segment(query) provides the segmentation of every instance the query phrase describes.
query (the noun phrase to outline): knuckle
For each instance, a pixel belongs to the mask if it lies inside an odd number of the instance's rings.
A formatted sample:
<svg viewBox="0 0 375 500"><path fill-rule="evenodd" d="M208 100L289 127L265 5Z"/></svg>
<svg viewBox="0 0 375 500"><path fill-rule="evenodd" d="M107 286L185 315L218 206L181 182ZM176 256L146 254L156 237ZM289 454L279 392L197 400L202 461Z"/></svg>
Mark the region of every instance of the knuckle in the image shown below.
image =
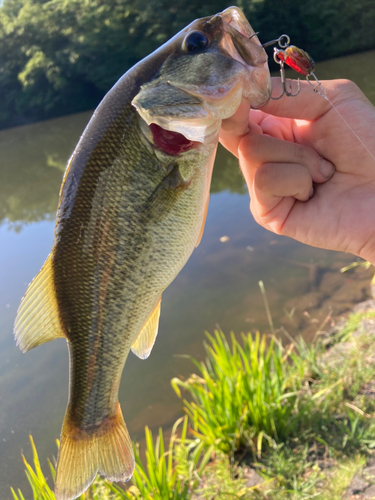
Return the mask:
<svg viewBox="0 0 375 500"><path fill-rule="evenodd" d="M298 187L294 196L301 201L306 201L310 198L311 194L312 186L312 180L310 176L306 170L306 175L304 175L299 184Z"/></svg>
<svg viewBox="0 0 375 500"><path fill-rule="evenodd" d="M254 182L257 188L263 190L267 189L271 185L273 184L275 177L275 170L271 164L262 164L257 170L254 177Z"/></svg>
<svg viewBox="0 0 375 500"><path fill-rule="evenodd" d="M244 139L246 140L246 144L245 142L244 144L247 149L248 150L252 151L256 151L258 150L259 142L259 134L247 134Z"/></svg>
<svg viewBox="0 0 375 500"><path fill-rule="evenodd" d="M306 154L305 147L301 145L297 144L294 144L293 157L294 161L297 163L304 164L306 156Z"/></svg>
<svg viewBox="0 0 375 500"><path fill-rule="evenodd" d="M306 186L301 190L301 192L298 198L302 201L308 201L311 195L311 184Z"/></svg>
<svg viewBox="0 0 375 500"><path fill-rule="evenodd" d="M357 100L362 100L364 97L364 95L357 85L353 81L346 79L333 80L334 86L333 91L334 89L333 101L335 105L344 103L348 101Z"/></svg>
<svg viewBox="0 0 375 500"><path fill-rule="evenodd" d="M256 204L252 201L250 201L250 212L251 212L256 223L260 225L261 226L265 227L265 221L264 219L259 212L256 207Z"/></svg>
<svg viewBox="0 0 375 500"><path fill-rule="evenodd" d="M341 79L338 84L340 89L341 90L349 94L356 94L361 92L358 86L352 81L348 79Z"/></svg>
<svg viewBox="0 0 375 500"><path fill-rule="evenodd" d="M310 146L300 145L296 144L295 153L295 157L294 155L295 162L306 167L314 168L313 169L318 171L321 158L319 154Z"/></svg>

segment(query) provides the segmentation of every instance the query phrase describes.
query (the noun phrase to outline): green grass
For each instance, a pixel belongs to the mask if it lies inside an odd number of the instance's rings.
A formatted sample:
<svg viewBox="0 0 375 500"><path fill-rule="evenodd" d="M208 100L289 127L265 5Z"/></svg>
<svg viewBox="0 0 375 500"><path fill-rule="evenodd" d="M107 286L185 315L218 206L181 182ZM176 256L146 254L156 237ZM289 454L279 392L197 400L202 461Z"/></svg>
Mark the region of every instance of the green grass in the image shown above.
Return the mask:
<svg viewBox="0 0 375 500"><path fill-rule="evenodd" d="M351 314L348 319L345 326L343 328L339 333L339 341L343 341L347 340L350 336L350 334L357 330L363 318L364 319L370 319L375 318L375 311L368 311L364 313L360 312Z"/></svg>
<svg viewBox="0 0 375 500"><path fill-rule="evenodd" d="M346 472L348 480L357 463L372 455L375 448L375 399L364 389L375 380L375 364L371 357L375 351L375 338L365 334L352 338L350 333L358 329L361 319L375 317L375 312L351 315L345 328L329 341L335 348L326 354L325 339L320 340L314 345L308 345L302 340L297 341L286 350L272 338L267 346L265 336L243 336L241 344L232 334L230 345L221 331L209 336L206 346L207 359L203 362L192 361L198 372L186 380L173 379L172 384L179 398L184 393L184 409L192 424L194 434L202 441L229 455L231 460L248 460L270 483L264 498L268 495L284 498L310 498L323 492L333 480L327 473L327 467L342 476ZM351 462L353 467L342 465ZM337 487L346 482L340 481ZM336 362L331 361L337 355Z"/></svg>
<svg viewBox="0 0 375 500"><path fill-rule="evenodd" d="M55 500L55 496L48 484L45 476L41 468L37 450L34 442L32 436L29 436L33 454L33 463L34 467L28 463L24 455L22 457L26 468L25 472L31 487L34 500ZM19 489L17 494L12 487L11 490L14 500L25 500L25 499L22 493ZM51 462L48 460L49 467L51 476L54 481L55 478L55 470ZM81 495L78 500L88 500L85 495Z"/></svg>
<svg viewBox="0 0 375 500"><path fill-rule="evenodd" d="M136 466L132 480L133 485L126 491L112 484L110 488L116 495L116 499L132 500L136 499L165 500L163 499L179 500L188 499L198 486L200 475L210 458L213 449L204 449L203 443L198 440L187 439L188 419L184 418L177 421L173 428L168 448L166 450L163 434L161 429L154 445L151 431L146 427L145 433L146 441L146 465L144 466L141 460L138 447L135 447ZM177 426L183 421L181 436L177 438Z"/></svg>
<svg viewBox="0 0 375 500"><path fill-rule="evenodd" d="M257 333L254 338L250 334L242 336L242 343L238 342L232 333L230 346L222 332L216 331L214 336L207 334L208 341L205 345L207 357L205 362L198 362L191 358L200 375L192 375L188 380L172 379L172 385L177 395L181 397L181 389L187 391L190 398L184 400L184 409L193 425L195 435L208 445L212 445L226 453L233 453L243 448L250 448L258 458L265 446L284 439L290 434L295 424L293 414L297 396L302 384L302 378L295 375L305 371L304 362L295 354L292 358L273 337L267 346L266 337Z"/></svg>
<svg viewBox="0 0 375 500"><path fill-rule="evenodd" d="M131 486L125 490L116 485L102 479L98 476L87 492L79 497L79 500L133 500L137 499L158 500L178 500L189 499L198 486L202 472L210 458L213 449L206 449L203 443L196 439L187 439L188 421L186 417L178 420L173 427L168 447L165 446L165 440L161 428L154 443L152 432L146 427L145 431L146 445L146 466L142 464L138 447L134 447L136 463ZM33 465L29 464L23 455L23 459L26 467L25 471L32 490L34 500L55 500L55 496L47 481L41 467L37 451L31 435L30 440L33 453ZM14 500L25 500L21 491L16 492L11 488ZM48 461L52 480L55 476L54 466ZM178 433L178 427L182 423L182 429Z"/></svg>
<svg viewBox="0 0 375 500"><path fill-rule="evenodd" d="M352 479L357 472L365 466L365 459L359 455L357 455L352 458L339 463L336 467L333 474L331 475L330 480L325 482L325 488L321 491L317 497L318 500L342 500L343 497Z"/></svg>

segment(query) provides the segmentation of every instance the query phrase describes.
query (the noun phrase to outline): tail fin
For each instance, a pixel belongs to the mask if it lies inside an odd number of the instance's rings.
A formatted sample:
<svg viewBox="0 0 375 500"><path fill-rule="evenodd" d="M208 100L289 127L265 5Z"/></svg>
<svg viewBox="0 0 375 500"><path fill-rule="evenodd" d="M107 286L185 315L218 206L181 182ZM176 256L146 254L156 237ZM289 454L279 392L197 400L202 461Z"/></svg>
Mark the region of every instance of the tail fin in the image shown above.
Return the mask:
<svg viewBox="0 0 375 500"><path fill-rule="evenodd" d="M89 432L83 431L72 424L68 410L63 424L60 447L58 457L55 487L55 494L56 500L73 500L87 490L99 472L112 481L127 481L132 475L134 467L134 457L131 440L126 427L119 403L117 414L109 418L94 430Z"/></svg>

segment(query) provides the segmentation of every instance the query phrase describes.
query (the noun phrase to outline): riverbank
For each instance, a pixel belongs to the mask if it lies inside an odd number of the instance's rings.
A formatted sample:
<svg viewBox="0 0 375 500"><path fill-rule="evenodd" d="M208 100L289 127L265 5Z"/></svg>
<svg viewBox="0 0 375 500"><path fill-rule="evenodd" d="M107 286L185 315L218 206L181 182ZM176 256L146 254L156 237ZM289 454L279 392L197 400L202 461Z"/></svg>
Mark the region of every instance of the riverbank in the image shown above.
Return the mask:
<svg viewBox="0 0 375 500"><path fill-rule="evenodd" d="M184 404L185 419L173 428L169 446L165 452L162 432L155 440L146 428L146 467L136 446L137 467L131 486L123 490L99 479L84 500L157 499L182 499L191 500L240 498L257 500L318 498L323 500L372 498L375 494L375 422L375 300L368 300L357 305L347 320L343 320L327 333L319 335L314 344L309 345L300 339L283 347L274 337L244 335L239 342L233 335L228 343L221 331L207 337L205 362L193 361L196 371L187 380L173 379L172 385ZM34 500L55 499L36 462L36 475L29 466L28 474L34 485ZM24 499L20 494L13 493L15 499Z"/></svg>

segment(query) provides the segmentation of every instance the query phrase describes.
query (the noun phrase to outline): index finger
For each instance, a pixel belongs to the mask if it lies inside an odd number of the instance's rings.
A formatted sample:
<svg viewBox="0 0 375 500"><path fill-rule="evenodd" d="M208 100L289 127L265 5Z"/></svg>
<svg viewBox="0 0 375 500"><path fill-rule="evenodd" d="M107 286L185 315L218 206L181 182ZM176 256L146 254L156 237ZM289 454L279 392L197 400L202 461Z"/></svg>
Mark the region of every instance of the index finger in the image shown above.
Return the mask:
<svg viewBox="0 0 375 500"><path fill-rule="evenodd" d="M284 94L282 98L278 100L270 100L265 106L260 109L266 113L281 117L300 119L312 121L316 120L327 113L332 107L331 103L321 95L313 91L313 87L306 81L300 81L301 91L296 97L289 97ZM326 80L321 82L322 86L326 93L329 100L336 106L340 101L358 97L355 92L357 88L353 83L346 80ZM282 90L281 81L279 77L272 77L273 96L279 96ZM294 82L292 91L295 92L296 82ZM289 86L291 82L289 79L286 84Z"/></svg>

